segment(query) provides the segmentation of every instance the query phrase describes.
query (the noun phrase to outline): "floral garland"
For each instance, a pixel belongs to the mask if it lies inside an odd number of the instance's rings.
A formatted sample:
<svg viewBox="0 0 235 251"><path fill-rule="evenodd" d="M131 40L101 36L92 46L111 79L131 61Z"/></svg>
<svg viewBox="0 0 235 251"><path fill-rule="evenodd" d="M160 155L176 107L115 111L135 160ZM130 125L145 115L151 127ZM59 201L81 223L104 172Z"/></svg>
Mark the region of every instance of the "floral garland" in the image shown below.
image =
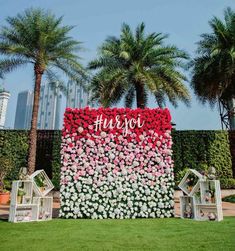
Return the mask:
<svg viewBox="0 0 235 251"><path fill-rule="evenodd" d="M137 109L133 110L126 108L73 109L67 108L64 117L64 127L62 131L62 140L61 153L62 157L61 178L61 205L60 216L66 218L90 218L94 219L115 218L140 218L171 217L173 214L173 209L174 203L173 199L174 189L173 165L171 148L172 142L170 133L171 131L171 117L168 109Z"/></svg>

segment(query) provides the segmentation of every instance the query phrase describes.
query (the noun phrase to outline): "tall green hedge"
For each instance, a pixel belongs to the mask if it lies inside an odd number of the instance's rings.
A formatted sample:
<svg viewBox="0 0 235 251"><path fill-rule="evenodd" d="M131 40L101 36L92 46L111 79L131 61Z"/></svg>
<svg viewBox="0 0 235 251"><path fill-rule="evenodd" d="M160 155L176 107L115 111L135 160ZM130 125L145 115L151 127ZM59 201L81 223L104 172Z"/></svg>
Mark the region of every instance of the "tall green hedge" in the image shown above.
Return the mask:
<svg viewBox="0 0 235 251"><path fill-rule="evenodd" d="M0 130L0 157L5 156L10 159L11 159L14 165L11 171L8 175L8 178L11 180L17 179L20 167L22 167L26 166L27 162L28 142L28 135L27 131L6 130Z"/></svg>
<svg viewBox="0 0 235 251"><path fill-rule="evenodd" d="M173 148L174 168L176 173L181 170L185 168L190 168L198 170L202 169L205 166L214 166L217 171L217 175L221 178L232 178L232 166L231 155L229 146L228 131L172 131L173 143Z"/></svg>
<svg viewBox="0 0 235 251"><path fill-rule="evenodd" d="M54 136L54 142L52 150L53 157L52 160L52 181L55 187L55 188L59 189L60 181L60 171L61 163L60 165L61 158L60 153L61 137L61 133L60 131L56 131L56 134Z"/></svg>
<svg viewBox="0 0 235 251"><path fill-rule="evenodd" d="M217 170L219 177L223 182L223 186L227 188L231 187L232 169L231 155L229 145L228 133L225 131L172 131L173 143L173 149L174 169L176 174L177 174L186 168L191 168L199 170L207 166L214 166ZM56 189L59 189L60 169L60 155L61 133L60 131L42 131L38 131L37 154L37 158L36 169L44 168L50 177L51 177ZM0 156L4 155L10 157L14 163L13 171L9 175L9 179L17 179L19 168L26 165L27 161L28 139L28 131L0 130ZM235 182L233 185L235 189Z"/></svg>
<svg viewBox="0 0 235 251"><path fill-rule="evenodd" d="M175 176L176 184L178 184L184 173L185 168L189 168L199 170L206 170L208 167L213 166L216 168L218 176L221 182L221 188L235 188L235 179L233 179L232 164L229 141L229 136L227 131L172 131L173 143L173 153Z"/></svg>

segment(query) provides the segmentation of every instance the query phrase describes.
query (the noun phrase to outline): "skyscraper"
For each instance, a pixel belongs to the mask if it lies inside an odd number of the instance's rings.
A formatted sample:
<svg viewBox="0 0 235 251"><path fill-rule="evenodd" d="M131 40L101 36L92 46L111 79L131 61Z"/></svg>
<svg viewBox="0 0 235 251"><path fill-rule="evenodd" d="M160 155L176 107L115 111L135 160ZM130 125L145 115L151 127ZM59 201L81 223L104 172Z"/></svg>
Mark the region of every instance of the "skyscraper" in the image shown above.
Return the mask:
<svg viewBox="0 0 235 251"><path fill-rule="evenodd" d="M38 129L59 129L60 127L60 123L59 125L60 119L61 101L62 97L59 86L55 83L49 83L41 87L40 98L39 112L38 119Z"/></svg>
<svg viewBox="0 0 235 251"><path fill-rule="evenodd" d="M81 108L85 107L89 105L88 101L89 97L88 92L83 88L81 84L79 85L72 81L68 81L67 88L67 96L66 107L75 108Z"/></svg>
<svg viewBox="0 0 235 251"><path fill-rule="evenodd" d="M7 109L8 101L10 97L10 93L7 91L2 87L0 87L0 129L3 129L5 126L5 122Z"/></svg>
<svg viewBox="0 0 235 251"><path fill-rule="evenodd" d="M32 91L26 90L27 91L20 92L18 95L16 112L15 119L14 128L17 129L29 129L30 127L31 120L32 116L33 100L33 98L34 96Z"/></svg>

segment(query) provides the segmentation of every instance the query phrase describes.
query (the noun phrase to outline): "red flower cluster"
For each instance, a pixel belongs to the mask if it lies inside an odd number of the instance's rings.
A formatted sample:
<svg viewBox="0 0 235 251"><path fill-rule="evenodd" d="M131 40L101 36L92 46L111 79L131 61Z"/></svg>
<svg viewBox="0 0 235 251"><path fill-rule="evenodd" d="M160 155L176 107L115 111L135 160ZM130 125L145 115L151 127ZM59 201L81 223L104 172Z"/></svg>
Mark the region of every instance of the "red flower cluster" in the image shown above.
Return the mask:
<svg viewBox="0 0 235 251"><path fill-rule="evenodd" d="M63 136L65 137L69 135L74 137L75 141L81 138L88 138L93 139L94 136L98 136L101 132L105 132L108 134L119 135L123 135L124 130L126 130L126 126L128 127L128 131L125 137L129 142L134 139L138 142L140 141L139 135L147 135L157 133L158 137L164 133L172 128L171 123L171 117L168 109L159 109L161 108L151 109L148 108L144 109L135 109L135 110L127 108L104 108L92 109L88 107L83 109L75 109L67 108L64 117L64 127L62 131ZM102 119L101 124L95 124L98 119ZM117 137L115 137L115 141L119 141ZM106 119L106 126L103 124ZM112 126L107 126L112 122ZM154 144L156 142L147 142ZM78 130L80 127L80 131Z"/></svg>

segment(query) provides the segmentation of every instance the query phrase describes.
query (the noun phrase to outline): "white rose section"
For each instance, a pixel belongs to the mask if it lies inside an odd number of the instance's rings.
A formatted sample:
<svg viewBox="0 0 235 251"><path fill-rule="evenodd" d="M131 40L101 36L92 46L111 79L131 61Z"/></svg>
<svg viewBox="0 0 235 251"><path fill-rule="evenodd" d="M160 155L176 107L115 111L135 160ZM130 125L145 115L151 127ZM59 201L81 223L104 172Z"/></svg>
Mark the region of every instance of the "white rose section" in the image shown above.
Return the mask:
<svg viewBox="0 0 235 251"><path fill-rule="evenodd" d="M77 132L67 134L63 136L61 150L62 161L61 174L61 202L60 217L67 218L87 218L96 219L115 218L119 219L128 218L139 218L172 217L174 204L174 187L173 166L171 146L172 144L170 129L159 135L153 130L148 131L148 133L143 132L137 136L133 132L129 131L130 141L122 134L114 134L101 131L99 135L93 135L92 138L88 131L87 136L76 139L76 136L83 132L85 128L79 126ZM156 142L156 144L148 143L149 141Z"/></svg>

